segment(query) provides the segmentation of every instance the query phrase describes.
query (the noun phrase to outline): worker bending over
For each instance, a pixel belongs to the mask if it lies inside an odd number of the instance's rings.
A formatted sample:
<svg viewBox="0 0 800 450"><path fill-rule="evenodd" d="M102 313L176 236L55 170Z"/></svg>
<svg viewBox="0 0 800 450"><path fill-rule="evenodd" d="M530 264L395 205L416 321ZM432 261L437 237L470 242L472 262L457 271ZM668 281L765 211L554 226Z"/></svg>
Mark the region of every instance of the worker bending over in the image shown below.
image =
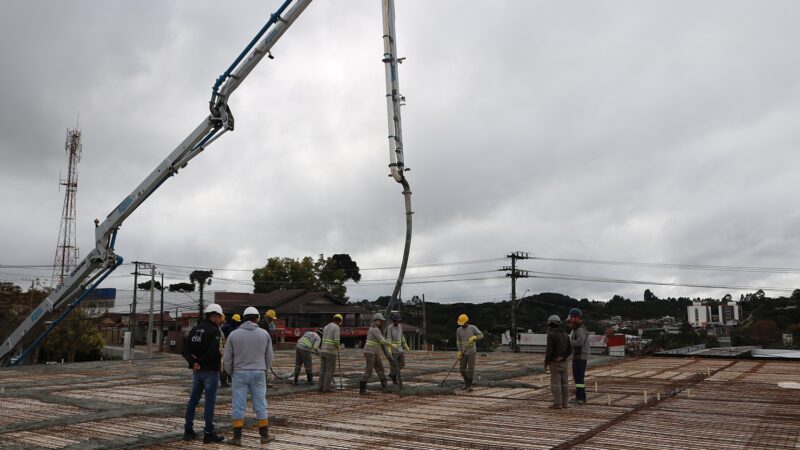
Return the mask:
<svg viewBox="0 0 800 450"><path fill-rule="evenodd" d="M399 312L394 312L391 317L393 323L388 326L386 330L386 339L396 347L392 354L393 362L390 366L390 378L393 384L398 384L398 378L402 384L402 379L400 372L405 366L404 350L409 350L409 347L404 336Z"/></svg>
<svg viewBox="0 0 800 450"><path fill-rule="evenodd" d="M573 350L572 370L575 387L575 398L569 401L571 403L581 405L586 404L585 379L585 373L590 353L589 334L582 321L582 312L577 308L571 308L567 321L568 325L571 330L570 339Z"/></svg>
<svg viewBox="0 0 800 450"><path fill-rule="evenodd" d="M460 362L460 371L465 383L463 389L471 392L474 375L476 356L477 352L476 347L476 341L482 339L483 335L477 327L468 323L469 319L466 314L461 314L458 318L457 322L459 326L456 333L457 350L458 350L457 358Z"/></svg>
<svg viewBox="0 0 800 450"><path fill-rule="evenodd" d="M259 313L255 307L247 307L243 314L244 322L234 331L229 336L224 355L224 367L232 376L231 395L232 399L233 437L229 444L236 445L241 445L241 439L248 393L252 399L252 406L257 418L261 443L265 444L275 439L269 436L266 374L270 367L273 356L272 344L269 334L258 326Z"/></svg>
<svg viewBox="0 0 800 450"><path fill-rule="evenodd" d="M359 394L367 394L366 386L370 379L374 368L379 378L383 392L388 392L387 381L383 365L380 356L381 346L389 346L393 351L397 349L395 345L385 339L381 331L385 318L381 313L376 313L373 317L373 322L368 331L366 342L364 348L364 354L366 362L366 368L359 385Z"/></svg>
<svg viewBox="0 0 800 450"><path fill-rule="evenodd" d="M332 392L331 382L336 369L337 358L340 347L340 327L343 321L342 314L335 314L331 322L323 328L322 334L320 354L321 358L319 379L320 383L320 392Z"/></svg>
<svg viewBox="0 0 800 450"><path fill-rule="evenodd" d="M294 374L294 384L298 385L298 379L302 366L305 366L307 378L307 385L313 384L313 371L312 354L320 354L319 348L321 340L322 330L319 329L313 332L311 331L305 333L298 341L296 347L296 356Z"/></svg>

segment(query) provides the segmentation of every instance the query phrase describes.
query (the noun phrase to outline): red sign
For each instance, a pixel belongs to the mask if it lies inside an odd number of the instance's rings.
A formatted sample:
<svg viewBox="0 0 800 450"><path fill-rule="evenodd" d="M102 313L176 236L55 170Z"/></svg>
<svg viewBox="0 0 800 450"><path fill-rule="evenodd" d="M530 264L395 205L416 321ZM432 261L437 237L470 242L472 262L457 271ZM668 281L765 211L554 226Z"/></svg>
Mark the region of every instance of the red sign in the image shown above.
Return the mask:
<svg viewBox="0 0 800 450"><path fill-rule="evenodd" d="M363 337L367 335L369 327L342 327L340 330L340 337ZM295 341L306 332L313 332L318 328L285 328L285 336L288 341Z"/></svg>

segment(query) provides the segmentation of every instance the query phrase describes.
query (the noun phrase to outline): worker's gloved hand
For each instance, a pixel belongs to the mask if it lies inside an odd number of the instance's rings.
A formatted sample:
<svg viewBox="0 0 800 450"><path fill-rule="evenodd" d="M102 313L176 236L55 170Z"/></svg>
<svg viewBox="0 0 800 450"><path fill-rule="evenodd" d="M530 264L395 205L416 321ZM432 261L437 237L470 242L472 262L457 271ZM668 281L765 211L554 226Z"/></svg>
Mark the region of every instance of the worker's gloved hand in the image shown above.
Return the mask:
<svg viewBox="0 0 800 450"><path fill-rule="evenodd" d="M459 361L462 357L462 352L459 351L457 354L457 358Z"/></svg>
<svg viewBox="0 0 800 450"><path fill-rule="evenodd" d="M469 343L475 343L477 340L477 336L470 336L468 340Z"/></svg>
<svg viewBox="0 0 800 450"><path fill-rule="evenodd" d="M410 348L407 343L404 342L403 345L403 347L405 351L409 351L410 349Z"/></svg>

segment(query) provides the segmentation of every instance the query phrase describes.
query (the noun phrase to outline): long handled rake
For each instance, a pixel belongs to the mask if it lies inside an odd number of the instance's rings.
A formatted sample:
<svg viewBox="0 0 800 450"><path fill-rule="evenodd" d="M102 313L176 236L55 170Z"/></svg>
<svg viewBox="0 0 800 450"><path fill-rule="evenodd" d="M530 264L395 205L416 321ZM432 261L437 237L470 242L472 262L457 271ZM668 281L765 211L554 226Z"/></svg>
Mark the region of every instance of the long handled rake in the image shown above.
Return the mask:
<svg viewBox="0 0 800 450"><path fill-rule="evenodd" d="M456 358L451 368L448 372L446 376L442 381L439 386L443 386L445 382L454 369L457 363L459 362L460 358Z"/></svg>

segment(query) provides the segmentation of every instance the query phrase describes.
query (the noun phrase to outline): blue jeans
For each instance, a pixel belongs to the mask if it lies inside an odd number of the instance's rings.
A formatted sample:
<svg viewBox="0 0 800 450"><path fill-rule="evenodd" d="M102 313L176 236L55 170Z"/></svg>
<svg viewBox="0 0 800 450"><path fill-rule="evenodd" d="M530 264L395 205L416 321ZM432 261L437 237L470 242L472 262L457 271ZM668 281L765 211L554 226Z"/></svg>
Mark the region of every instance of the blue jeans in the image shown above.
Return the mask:
<svg viewBox="0 0 800 450"><path fill-rule="evenodd" d="M214 424L213 422L217 390L219 382L219 372L215 371L201 371L193 371L193 381L191 394L187 405L185 417L185 431L192 430L196 408L204 391L205 391L204 419L205 421L204 433L210 433L214 432Z"/></svg>
<svg viewBox="0 0 800 450"><path fill-rule="evenodd" d="M585 401L586 397L584 379L587 364L587 360L573 358L572 367L573 377L576 389L576 399Z"/></svg>
<svg viewBox="0 0 800 450"><path fill-rule="evenodd" d="M267 392L266 375L264 371L260 370L235 370L232 376L231 392L232 400L232 419L237 420L244 419L247 402L248 393L251 393L253 410L256 414L256 418L260 420L268 418L267 407L267 400L266 396Z"/></svg>

